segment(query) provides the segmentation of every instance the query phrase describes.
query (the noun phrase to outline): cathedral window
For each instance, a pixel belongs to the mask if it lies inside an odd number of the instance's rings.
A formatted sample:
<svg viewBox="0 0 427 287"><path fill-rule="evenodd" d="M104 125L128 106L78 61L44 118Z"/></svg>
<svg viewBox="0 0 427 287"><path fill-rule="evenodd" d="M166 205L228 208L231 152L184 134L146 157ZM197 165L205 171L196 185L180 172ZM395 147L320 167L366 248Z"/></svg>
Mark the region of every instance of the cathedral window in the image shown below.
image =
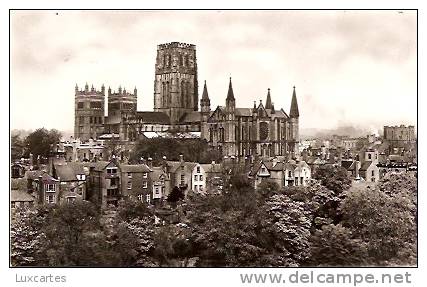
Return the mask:
<svg viewBox="0 0 427 287"><path fill-rule="evenodd" d="M186 66L189 67L190 66L189 61L189 57L187 54L186 59Z"/></svg>
<svg viewBox="0 0 427 287"><path fill-rule="evenodd" d="M83 109L84 107L84 103L82 102L78 102L77 107L78 105L78 109Z"/></svg>

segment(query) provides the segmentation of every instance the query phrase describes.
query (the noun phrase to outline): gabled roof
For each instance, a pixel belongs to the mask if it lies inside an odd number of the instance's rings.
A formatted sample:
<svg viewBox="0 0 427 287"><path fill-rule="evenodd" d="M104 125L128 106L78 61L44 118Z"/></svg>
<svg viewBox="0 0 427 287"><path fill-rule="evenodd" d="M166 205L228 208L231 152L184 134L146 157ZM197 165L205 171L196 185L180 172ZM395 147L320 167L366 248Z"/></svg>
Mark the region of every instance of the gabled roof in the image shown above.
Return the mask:
<svg viewBox="0 0 427 287"><path fill-rule="evenodd" d="M154 181L158 181L162 175L165 176L165 180L167 178L167 174L164 171L162 167L154 167L153 166L152 171L150 174L151 179Z"/></svg>
<svg viewBox="0 0 427 287"><path fill-rule="evenodd" d="M171 161L167 161L167 163L171 168L171 172L176 172L176 171L179 167L183 165L189 169L190 170L191 170L198 164L194 162L189 162Z"/></svg>
<svg viewBox="0 0 427 287"><path fill-rule="evenodd" d="M250 108L236 108L235 111L236 116L242 116L251 117L252 115L252 110L254 109Z"/></svg>
<svg viewBox="0 0 427 287"><path fill-rule="evenodd" d="M141 120L142 120L143 123L151 123L166 124L170 124L170 120L169 116L165 113L161 112L143 111L139 112L136 112L136 117Z"/></svg>
<svg viewBox="0 0 427 287"><path fill-rule="evenodd" d="M145 173L153 171L145 164L131 165L126 165L122 164L121 166L120 164L120 168L122 172L137 173Z"/></svg>
<svg viewBox="0 0 427 287"><path fill-rule="evenodd" d="M27 179L38 180L40 176L42 177L42 181L45 182L55 182L59 181L57 180L47 173L47 172L39 170L35 170L37 171L27 171L26 173L26 177Z"/></svg>
<svg viewBox="0 0 427 287"><path fill-rule="evenodd" d="M360 171L365 171L371 166L373 162L371 161L365 161L367 162L363 162L359 170Z"/></svg>
<svg viewBox="0 0 427 287"><path fill-rule="evenodd" d="M54 165L56 176L62 181L77 181L77 175L83 174L85 173L83 167L83 165L79 163L71 163L63 165L57 164L59 165Z"/></svg>
<svg viewBox="0 0 427 287"><path fill-rule="evenodd" d="M353 160L342 160L341 162L341 166L346 169L349 170L353 163Z"/></svg>
<svg viewBox="0 0 427 287"><path fill-rule="evenodd" d="M25 191L12 189L10 195L10 201L13 202L31 202L35 201L35 198L26 192Z"/></svg>

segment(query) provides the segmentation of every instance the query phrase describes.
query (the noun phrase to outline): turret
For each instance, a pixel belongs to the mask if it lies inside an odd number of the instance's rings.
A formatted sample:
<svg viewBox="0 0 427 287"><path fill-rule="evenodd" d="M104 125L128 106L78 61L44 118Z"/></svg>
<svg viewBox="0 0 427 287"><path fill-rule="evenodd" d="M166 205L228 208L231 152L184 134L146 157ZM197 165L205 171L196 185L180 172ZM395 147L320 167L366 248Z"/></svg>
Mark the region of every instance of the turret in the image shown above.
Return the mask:
<svg viewBox="0 0 427 287"><path fill-rule="evenodd" d="M105 88L104 84L102 84L101 89L102 94L105 95Z"/></svg>
<svg viewBox="0 0 427 287"><path fill-rule="evenodd" d="M89 90L89 87L87 82L86 81L85 88L85 89L86 94Z"/></svg>
<svg viewBox="0 0 427 287"><path fill-rule="evenodd" d="M137 96L137 88L135 86L134 91L134 95Z"/></svg>
<svg viewBox="0 0 427 287"><path fill-rule="evenodd" d="M108 92L108 96L111 96L111 92L112 92L111 88L109 85Z"/></svg>
<svg viewBox="0 0 427 287"><path fill-rule="evenodd" d="M270 88L268 88L268 90L266 102L265 108L268 109L272 109L272 105L270 93Z"/></svg>
<svg viewBox="0 0 427 287"><path fill-rule="evenodd" d="M118 93L121 94L122 94L122 90L121 86L119 86Z"/></svg>
<svg viewBox="0 0 427 287"><path fill-rule="evenodd" d="M297 100L295 88L295 85L293 88L293 93L291 102L291 106L289 116L292 118L298 118L299 116L299 112Z"/></svg>
<svg viewBox="0 0 427 287"><path fill-rule="evenodd" d="M76 82L75 89L75 93L77 94L79 90L78 87L77 83Z"/></svg>
<svg viewBox="0 0 427 287"><path fill-rule="evenodd" d="M204 83L204 87L202 97L200 103L201 101L201 112L204 113L209 113L210 111L210 100L208 94L206 80Z"/></svg>
<svg viewBox="0 0 427 287"><path fill-rule="evenodd" d="M231 77L230 77L228 93L227 92L226 105L226 109L230 111L230 112L234 111L235 107L235 102L234 93L233 91Z"/></svg>

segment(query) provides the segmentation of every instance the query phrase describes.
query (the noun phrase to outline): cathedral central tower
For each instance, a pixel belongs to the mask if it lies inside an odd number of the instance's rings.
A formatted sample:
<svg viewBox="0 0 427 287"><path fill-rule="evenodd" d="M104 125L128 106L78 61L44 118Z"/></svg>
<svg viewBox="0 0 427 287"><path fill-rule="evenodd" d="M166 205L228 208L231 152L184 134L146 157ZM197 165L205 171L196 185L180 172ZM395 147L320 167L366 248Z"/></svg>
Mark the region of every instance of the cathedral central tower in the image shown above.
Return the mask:
<svg viewBox="0 0 427 287"><path fill-rule="evenodd" d="M159 112L163 112L169 115L172 124L176 124L185 113L198 110L198 92L197 71L196 52L195 45L175 42L158 45L155 69L154 96L154 111Z"/></svg>

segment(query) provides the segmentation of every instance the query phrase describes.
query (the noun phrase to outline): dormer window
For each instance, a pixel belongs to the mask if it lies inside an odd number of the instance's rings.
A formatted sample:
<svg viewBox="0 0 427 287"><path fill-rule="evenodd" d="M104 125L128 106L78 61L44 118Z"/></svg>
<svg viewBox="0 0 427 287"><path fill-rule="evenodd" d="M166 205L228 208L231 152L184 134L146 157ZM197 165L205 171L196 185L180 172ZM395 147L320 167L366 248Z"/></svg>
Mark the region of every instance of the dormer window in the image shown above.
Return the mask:
<svg viewBox="0 0 427 287"><path fill-rule="evenodd" d="M110 167L108 168L107 169L107 174L117 174L117 167Z"/></svg>

